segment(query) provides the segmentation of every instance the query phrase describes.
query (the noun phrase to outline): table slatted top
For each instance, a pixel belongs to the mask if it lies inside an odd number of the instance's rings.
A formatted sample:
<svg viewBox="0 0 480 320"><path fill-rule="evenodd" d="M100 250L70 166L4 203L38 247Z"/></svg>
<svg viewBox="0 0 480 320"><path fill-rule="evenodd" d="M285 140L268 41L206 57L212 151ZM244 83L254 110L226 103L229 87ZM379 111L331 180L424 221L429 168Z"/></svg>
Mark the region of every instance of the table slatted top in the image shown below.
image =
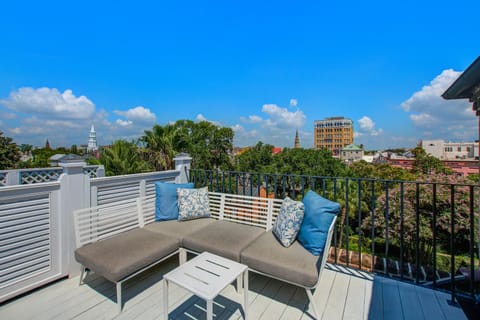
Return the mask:
<svg viewBox="0 0 480 320"><path fill-rule="evenodd" d="M164 275L165 279L178 285L190 291L201 298L208 300L214 299L225 287L231 283L247 269L247 266L236 262L213 254L208 252L204 252L196 257Z"/></svg>

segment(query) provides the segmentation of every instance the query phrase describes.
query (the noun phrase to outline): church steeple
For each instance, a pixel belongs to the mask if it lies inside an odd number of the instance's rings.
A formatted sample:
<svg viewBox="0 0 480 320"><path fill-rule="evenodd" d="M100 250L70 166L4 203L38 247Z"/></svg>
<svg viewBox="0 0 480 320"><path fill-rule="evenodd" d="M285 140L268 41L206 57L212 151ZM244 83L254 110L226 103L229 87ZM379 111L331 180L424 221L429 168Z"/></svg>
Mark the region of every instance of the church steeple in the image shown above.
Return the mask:
<svg viewBox="0 0 480 320"><path fill-rule="evenodd" d="M92 122L91 129L89 134L89 138L87 148L87 152L94 152L98 150L96 136L96 134L93 123Z"/></svg>
<svg viewBox="0 0 480 320"><path fill-rule="evenodd" d="M298 129L296 131L294 146L294 148L300 148L300 142L299 138Z"/></svg>

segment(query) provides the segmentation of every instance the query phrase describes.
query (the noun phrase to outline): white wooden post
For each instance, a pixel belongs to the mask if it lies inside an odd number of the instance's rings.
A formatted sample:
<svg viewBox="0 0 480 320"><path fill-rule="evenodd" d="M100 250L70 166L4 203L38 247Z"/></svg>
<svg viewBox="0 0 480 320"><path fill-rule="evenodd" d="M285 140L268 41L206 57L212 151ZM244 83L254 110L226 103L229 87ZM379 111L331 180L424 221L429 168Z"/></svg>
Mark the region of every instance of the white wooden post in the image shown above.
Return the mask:
<svg viewBox="0 0 480 320"><path fill-rule="evenodd" d="M7 172L6 181L6 185L9 186L17 185L21 184L20 181L20 171L18 170L8 170Z"/></svg>
<svg viewBox="0 0 480 320"><path fill-rule="evenodd" d="M175 179L175 183L187 183L188 181L188 176L191 164L192 159L189 154L185 153L180 153L173 159L175 162L175 170L179 170L179 174Z"/></svg>
<svg viewBox="0 0 480 320"><path fill-rule="evenodd" d="M61 185L60 190L60 208L61 214L60 229L62 240L61 256L62 266L62 273L67 274L71 277L80 274L80 265L75 261L74 254L76 247L73 212L78 209L85 208L90 206L90 180L88 176L83 173L83 169L86 164L83 159L75 157L63 158L60 166L63 168L63 172L59 179Z"/></svg>
<svg viewBox="0 0 480 320"><path fill-rule="evenodd" d="M96 170L96 177L105 177L105 170L103 165L99 165Z"/></svg>

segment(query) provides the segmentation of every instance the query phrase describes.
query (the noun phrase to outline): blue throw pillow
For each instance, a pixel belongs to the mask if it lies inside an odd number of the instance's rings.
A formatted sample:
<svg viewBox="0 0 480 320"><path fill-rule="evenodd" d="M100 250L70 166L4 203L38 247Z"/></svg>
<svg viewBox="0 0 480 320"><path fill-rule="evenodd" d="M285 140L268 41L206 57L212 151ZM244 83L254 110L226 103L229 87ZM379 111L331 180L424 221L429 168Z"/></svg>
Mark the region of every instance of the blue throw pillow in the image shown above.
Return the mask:
<svg viewBox="0 0 480 320"><path fill-rule="evenodd" d="M158 221L173 220L177 220L179 215L177 189L180 188L186 188L193 189L194 185L193 183L178 184L170 183L159 182L155 182L156 199L155 200L155 220Z"/></svg>
<svg viewBox="0 0 480 320"><path fill-rule="evenodd" d="M340 204L329 200L322 197L313 191L310 191L304 196L303 201L305 209L303 221L298 234L297 238L304 247L314 255L319 256L323 254L325 245L327 239L328 231L334 218L340 211Z"/></svg>

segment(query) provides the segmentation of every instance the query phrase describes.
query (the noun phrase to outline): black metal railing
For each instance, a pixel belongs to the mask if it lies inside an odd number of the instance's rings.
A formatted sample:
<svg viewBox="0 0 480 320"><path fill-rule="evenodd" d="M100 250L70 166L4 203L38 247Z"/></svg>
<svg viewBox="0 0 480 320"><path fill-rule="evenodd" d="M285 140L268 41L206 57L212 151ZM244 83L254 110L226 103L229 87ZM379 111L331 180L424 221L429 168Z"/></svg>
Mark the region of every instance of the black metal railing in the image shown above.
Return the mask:
<svg viewBox="0 0 480 320"><path fill-rule="evenodd" d="M198 186L208 186L210 191L266 197L301 199L308 190L312 190L329 199L340 203L342 209L337 223L329 258L330 262L364 270L378 272L399 279L450 291L453 302L458 294L472 299L478 296L479 279L472 276L479 267L478 252L478 211L479 185L461 184L449 182L388 180L364 178L312 176L201 170L191 169L188 178Z"/></svg>

